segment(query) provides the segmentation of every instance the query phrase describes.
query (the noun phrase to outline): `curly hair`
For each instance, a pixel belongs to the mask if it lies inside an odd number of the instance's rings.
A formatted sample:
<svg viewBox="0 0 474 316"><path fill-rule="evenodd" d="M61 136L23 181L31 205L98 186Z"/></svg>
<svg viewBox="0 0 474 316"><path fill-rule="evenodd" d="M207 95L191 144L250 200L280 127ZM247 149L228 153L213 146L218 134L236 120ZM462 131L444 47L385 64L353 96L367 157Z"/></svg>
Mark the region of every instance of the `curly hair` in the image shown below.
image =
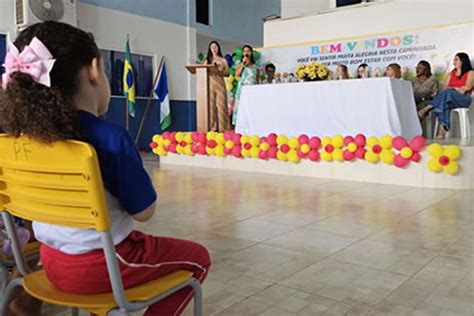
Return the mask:
<svg viewBox="0 0 474 316"><path fill-rule="evenodd" d="M55 64L50 74L51 80L51 88L35 82L29 75L18 72L11 74L12 81L6 87L5 94L0 101L0 124L5 131L16 138L22 134L47 143L60 140L73 139L83 139L83 133L80 127L78 113L72 101L79 84L79 73L83 66L90 65L94 58L100 59L100 52L91 35L79 29L64 23L49 21L30 26L19 34L14 44L20 51L36 37L42 41L56 60Z"/></svg>

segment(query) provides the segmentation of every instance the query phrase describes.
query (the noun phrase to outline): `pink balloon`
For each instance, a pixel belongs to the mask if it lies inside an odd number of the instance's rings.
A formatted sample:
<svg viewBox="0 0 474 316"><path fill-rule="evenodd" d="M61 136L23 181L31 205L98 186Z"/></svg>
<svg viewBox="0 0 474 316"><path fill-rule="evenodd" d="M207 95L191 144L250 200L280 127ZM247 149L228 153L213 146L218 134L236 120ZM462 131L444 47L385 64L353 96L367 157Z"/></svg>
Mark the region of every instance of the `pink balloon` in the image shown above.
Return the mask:
<svg viewBox="0 0 474 316"><path fill-rule="evenodd" d="M320 158L320 153L315 149L314 149L309 152L308 156L311 161L318 161Z"/></svg>
<svg viewBox="0 0 474 316"><path fill-rule="evenodd" d="M191 138L193 141L194 142L199 142L199 133L197 132L192 132L191 134Z"/></svg>
<svg viewBox="0 0 474 316"><path fill-rule="evenodd" d="M260 151L259 154L259 158L263 160L267 160L269 156L268 153L268 151Z"/></svg>
<svg viewBox="0 0 474 316"><path fill-rule="evenodd" d="M198 153L201 155L207 155L206 146L205 144L200 144L198 149Z"/></svg>
<svg viewBox="0 0 474 316"><path fill-rule="evenodd" d="M199 145L197 144L192 144L191 147L191 151L195 154L199 153Z"/></svg>
<svg viewBox="0 0 474 316"><path fill-rule="evenodd" d="M169 139L173 142L177 141L176 140L175 136L176 138L176 132L171 132L169 136Z"/></svg>
<svg viewBox="0 0 474 316"><path fill-rule="evenodd" d="M239 146L234 146L232 149L232 155L237 158L241 158L242 157L241 152L241 147Z"/></svg>
<svg viewBox="0 0 474 316"><path fill-rule="evenodd" d="M226 141L231 140L232 140L234 135L232 131L225 131L224 134L224 138Z"/></svg>
<svg viewBox="0 0 474 316"><path fill-rule="evenodd" d="M243 148L246 150L250 150L252 147L253 146L249 143L245 143L244 145L243 143Z"/></svg>
<svg viewBox="0 0 474 316"><path fill-rule="evenodd" d="M169 139L170 135L170 132L168 131L164 132L162 135L163 139Z"/></svg>
<svg viewBox="0 0 474 316"><path fill-rule="evenodd" d="M355 154L347 150L346 149L343 153L343 158L347 161L351 161L355 159Z"/></svg>
<svg viewBox="0 0 474 316"><path fill-rule="evenodd" d="M182 147L185 147L187 144L187 142L183 140L184 141L182 141L178 144Z"/></svg>
<svg viewBox="0 0 474 316"><path fill-rule="evenodd" d="M364 135L360 134L359 134L355 136L354 141L355 142L357 146L361 147L365 145L366 143L366 137Z"/></svg>
<svg viewBox="0 0 474 316"><path fill-rule="evenodd" d="M318 149L320 147L321 143L321 141L319 137L315 136L313 137L309 140L309 144L312 150L313 149Z"/></svg>
<svg viewBox="0 0 474 316"><path fill-rule="evenodd" d="M269 158L275 159L277 158L277 154L278 150L276 146L272 146L274 147L270 147L269 151L268 149L268 154Z"/></svg>
<svg viewBox="0 0 474 316"><path fill-rule="evenodd" d="M307 156L307 154L303 153L300 148L299 150L298 148L297 153L298 157L304 159L302 158L306 158Z"/></svg>
<svg viewBox="0 0 474 316"><path fill-rule="evenodd" d="M394 159L394 165L399 168L403 168L408 165L408 164L410 160L402 157L400 154L397 154Z"/></svg>
<svg viewBox="0 0 474 316"><path fill-rule="evenodd" d="M235 134L234 133L233 138L232 140L235 145L240 145L241 134Z"/></svg>
<svg viewBox="0 0 474 316"><path fill-rule="evenodd" d="M283 151L283 153L287 153L291 150L290 149L289 145L285 144L283 144L280 149L282 153Z"/></svg>
<svg viewBox="0 0 474 316"><path fill-rule="evenodd" d="M277 135L274 133L272 133L268 135L267 140L271 147L272 146L276 146L277 144L276 139L277 141Z"/></svg>
<svg viewBox="0 0 474 316"><path fill-rule="evenodd" d="M176 147L177 149L177 143L173 143L169 146L169 148L170 146L169 151L176 154L177 152Z"/></svg>
<svg viewBox="0 0 474 316"><path fill-rule="evenodd" d="M421 161L421 156L418 152L414 152L412 157L411 158L412 161L417 162Z"/></svg>
<svg viewBox="0 0 474 316"><path fill-rule="evenodd" d="M309 137L305 134L303 134L299 136L298 139L299 143L301 144L305 144L309 143Z"/></svg>
<svg viewBox="0 0 474 316"><path fill-rule="evenodd" d="M402 150L401 149L408 146L408 144L404 137L400 136L397 136L393 138L392 143L393 147L398 150Z"/></svg>
<svg viewBox="0 0 474 316"><path fill-rule="evenodd" d="M204 133L199 133L199 135L198 139L199 143L205 144L207 141L206 134Z"/></svg>
<svg viewBox="0 0 474 316"><path fill-rule="evenodd" d="M212 149L216 147L217 146L217 142L213 140L210 140L207 142L207 146Z"/></svg>
<svg viewBox="0 0 474 316"><path fill-rule="evenodd" d="M366 149L364 148L358 148L355 153L355 156L359 159L364 160L365 158Z"/></svg>
<svg viewBox="0 0 474 316"><path fill-rule="evenodd" d="M268 142L268 141L267 137L260 137L260 143L264 143Z"/></svg>
<svg viewBox="0 0 474 316"><path fill-rule="evenodd" d="M344 146L346 146L350 143L354 142L355 141L353 137L351 136L347 136L345 137L344 138Z"/></svg>
<svg viewBox="0 0 474 316"><path fill-rule="evenodd" d="M150 142L149 147L153 149L158 147L158 144L155 142Z"/></svg>
<svg viewBox="0 0 474 316"><path fill-rule="evenodd" d="M224 154L227 155L231 155L232 153L232 149L233 148L229 149L225 147L224 148Z"/></svg>
<svg viewBox="0 0 474 316"><path fill-rule="evenodd" d="M426 144L425 138L423 136L417 135L419 136L416 136L411 140L409 145L412 150L417 151L422 151Z"/></svg>

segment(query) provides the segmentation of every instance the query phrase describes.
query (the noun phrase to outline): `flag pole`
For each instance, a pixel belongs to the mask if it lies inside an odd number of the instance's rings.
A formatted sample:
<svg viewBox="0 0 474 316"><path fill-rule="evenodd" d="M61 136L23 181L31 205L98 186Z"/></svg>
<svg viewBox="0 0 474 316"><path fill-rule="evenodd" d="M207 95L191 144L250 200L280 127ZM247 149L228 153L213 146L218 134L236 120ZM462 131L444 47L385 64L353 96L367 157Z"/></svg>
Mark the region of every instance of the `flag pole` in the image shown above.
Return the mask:
<svg viewBox="0 0 474 316"><path fill-rule="evenodd" d="M145 120L150 108L153 97L154 91L154 89L159 79L159 78L162 68L164 61L165 56L162 56L157 72L155 76L151 90L148 98L146 107L142 117L141 120L138 131L136 135L135 142L136 146L138 143L138 141L141 135Z"/></svg>

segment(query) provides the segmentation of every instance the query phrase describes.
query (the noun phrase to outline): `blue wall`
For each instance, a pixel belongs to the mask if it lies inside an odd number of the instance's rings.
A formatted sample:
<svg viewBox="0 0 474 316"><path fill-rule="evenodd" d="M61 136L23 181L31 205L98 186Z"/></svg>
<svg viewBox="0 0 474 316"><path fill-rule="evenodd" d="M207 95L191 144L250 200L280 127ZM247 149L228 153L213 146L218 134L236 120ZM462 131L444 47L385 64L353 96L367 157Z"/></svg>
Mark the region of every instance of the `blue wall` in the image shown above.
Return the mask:
<svg viewBox="0 0 474 316"><path fill-rule="evenodd" d="M195 23L195 0L82 0L78 0L81 2L152 18L161 20L185 26L196 28L198 32L213 37L230 40L244 42L260 46L263 45L263 23L262 18L274 14L281 15L281 0L211 0L212 9L211 24L210 26ZM189 2L189 7L190 17L188 23L187 8Z"/></svg>

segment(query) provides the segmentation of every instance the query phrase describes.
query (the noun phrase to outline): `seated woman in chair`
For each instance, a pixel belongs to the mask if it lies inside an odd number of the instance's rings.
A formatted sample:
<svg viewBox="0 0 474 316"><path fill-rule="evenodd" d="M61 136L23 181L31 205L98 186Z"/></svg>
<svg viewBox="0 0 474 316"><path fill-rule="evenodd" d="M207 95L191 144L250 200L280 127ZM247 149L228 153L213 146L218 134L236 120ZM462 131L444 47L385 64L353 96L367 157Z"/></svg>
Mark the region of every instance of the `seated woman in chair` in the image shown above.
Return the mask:
<svg viewBox="0 0 474 316"><path fill-rule="evenodd" d="M155 212L157 195L133 141L125 129L99 117L107 112L110 94L109 85L99 50L91 35L79 29L63 23L49 21L30 26L20 33L6 57L3 81L7 101L0 104L0 123L7 133L14 137L25 135L44 143L72 139L82 140L91 144L97 153L112 223L111 232L119 261L124 288L131 288L179 270L190 270L201 284L206 277L210 266L209 253L204 247L191 241L147 235L134 229L134 221L144 222L150 220ZM110 293L111 289L99 232L92 230L76 229L35 222L33 226L37 239L42 242L41 259L46 274L50 282L62 291L78 294ZM180 315L192 298L191 289L185 288L148 307L145 315Z"/></svg>
<svg viewBox="0 0 474 316"><path fill-rule="evenodd" d="M433 114L436 116L439 123L439 127L437 133L437 138L444 138L446 133L450 128L450 110L457 108L468 108L471 103L471 94L474 87L474 73L468 54L460 52L456 54L454 60L454 68L446 79L445 84L446 89L436 96L419 114L422 118L428 111L433 110Z"/></svg>
<svg viewBox="0 0 474 316"><path fill-rule="evenodd" d="M439 84L436 78L431 71L431 66L426 60L421 60L416 67L416 76L411 80L413 88L415 101L420 120L423 120L427 113L424 109L434 97L438 94L439 88Z"/></svg>

